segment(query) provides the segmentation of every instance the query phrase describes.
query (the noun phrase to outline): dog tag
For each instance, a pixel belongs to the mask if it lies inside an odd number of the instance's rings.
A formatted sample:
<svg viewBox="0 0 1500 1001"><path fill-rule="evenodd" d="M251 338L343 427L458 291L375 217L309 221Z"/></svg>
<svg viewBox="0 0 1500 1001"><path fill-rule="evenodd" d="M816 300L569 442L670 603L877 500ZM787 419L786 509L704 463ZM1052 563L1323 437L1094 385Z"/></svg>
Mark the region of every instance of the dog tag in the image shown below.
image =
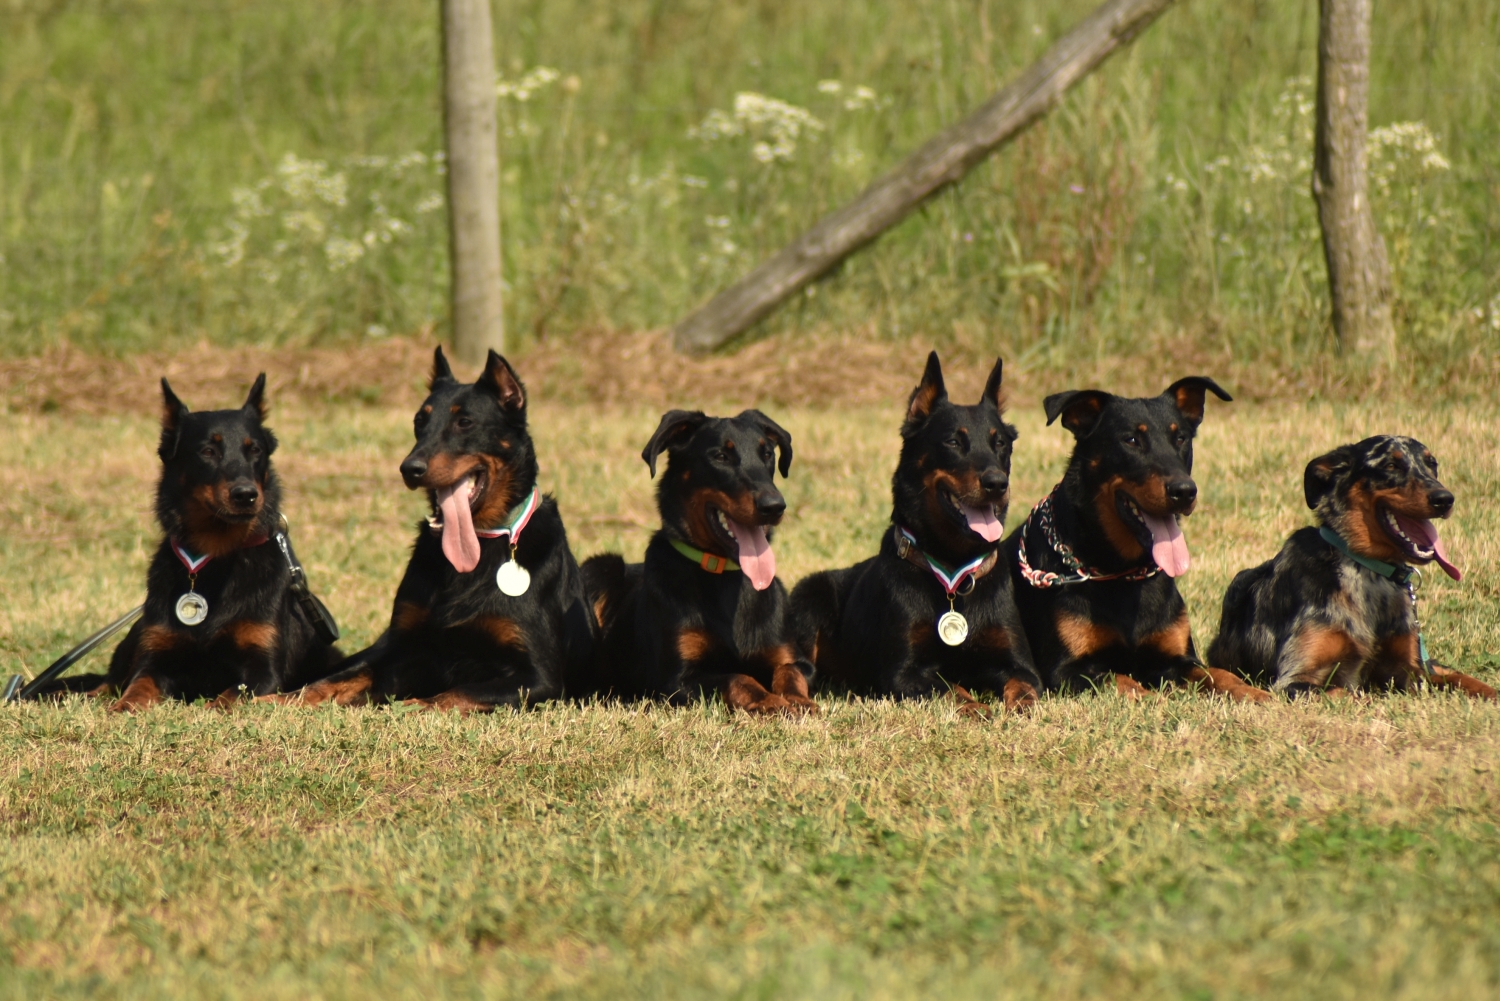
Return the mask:
<svg viewBox="0 0 1500 1001"><path fill-rule="evenodd" d="M208 616L208 604L202 596L192 590L182 595L178 600L175 607L175 613L180 622L190 627L202 623Z"/></svg>
<svg viewBox="0 0 1500 1001"><path fill-rule="evenodd" d="M517 597L526 593L529 588L531 579L528 571L512 558L498 568L496 575L496 582L500 591L508 596Z"/></svg>
<svg viewBox="0 0 1500 1001"><path fill-rule="evenodd" d="M950 610L942 615L937 622L937 630L939 637L947 646L959 646L966 640L969 630L968 624L963 615L954 610Z"/></svg>

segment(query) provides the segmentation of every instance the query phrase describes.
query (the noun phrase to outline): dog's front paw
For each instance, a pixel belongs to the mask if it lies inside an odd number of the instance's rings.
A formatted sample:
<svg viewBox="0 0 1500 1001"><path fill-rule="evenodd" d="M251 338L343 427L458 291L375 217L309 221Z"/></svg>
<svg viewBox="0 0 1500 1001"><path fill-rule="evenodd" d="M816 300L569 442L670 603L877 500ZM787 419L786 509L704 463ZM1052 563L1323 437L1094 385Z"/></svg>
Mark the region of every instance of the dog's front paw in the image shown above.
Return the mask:
<svg viewBox="0 0 1500 1001"><path fill-rule="evenodd" d="M785 710L788 715L801 716L812 716L820 714L820 708L811 698L790 694L784 694L780 696L787 702L787 709Z"/></svg>
<svg viewBox="0 0 1500 1001"><path fill-rule="evenodd" d="M1002 695L1007 710L1018 713L1027 713L1033 708L1038 700L1038 695L1034 687L1028 683L1012 678L1006 682Z"/></svg>

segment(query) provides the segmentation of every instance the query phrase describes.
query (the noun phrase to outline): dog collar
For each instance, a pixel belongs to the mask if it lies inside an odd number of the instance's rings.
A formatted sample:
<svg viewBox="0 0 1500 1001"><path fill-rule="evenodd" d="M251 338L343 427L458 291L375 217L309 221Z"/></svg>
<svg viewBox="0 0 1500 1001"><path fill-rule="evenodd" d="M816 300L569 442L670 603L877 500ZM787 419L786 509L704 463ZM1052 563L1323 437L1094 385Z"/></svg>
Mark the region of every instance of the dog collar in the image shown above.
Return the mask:
<svg viewBox="0 0 1500 1001"><path fill-rule="evenodd" d="M176 538L169 537L171 548L178 559L187 570L190 576L196 575L213 557L210 555L194 556L181 545ZM264 544L270 540L270 535L262 532L249 537L241 549L251 548Z"/></svg>
<svg viewBox="0 0 1500 1001"><path fill-rule="evenodd" d="M1159 566L1139 567L1113 573L1106 573L1084 566L1067 544L1063 543L1058 535L1053 518L1052 504L1057 487L1034 507L1021 527L1018 540L1018 565L1024 579L1033 587L1044 589L1087 582L1116 580L1139 581L1150 578L1160 572ZM1026 535L1034 517L1045 539L1071 572L1066 574L1037 570L1029 562L1026 549Z"/></svg>
<svg viewBox="0 0 1500 1001"><path fill-rule="evenodd" d="M1323 540L1358 564L1404 588L1407 592L1417 630L1419 663L1424 673L1431 677L1432 671L1425 635L1422 630L1418 609L1417 589L1422 579L1420 570L1409 566L1390 563L1354 553L1342 536L1327 526L1319 526L1319 533Z"/></svg>
<svg viewBox="0 0 1500 1001"><path fill-rule="evenodd" d="M950 598L954 596L966 580L976 581L993 570L998 562L998 551L993 551L951 571L920 549L914 535L900 525L895 525L897 555L901 558L931 572L939 581Z"/></svg>
<svg viewBox="0 0 1500 1001"><path fill-rule="evenodd" d="M703 551L675 538L670 538L669 542L679 553L698 564L701 569L714 574L723 574L726 570L733 571L740 571L740 566L733 560Z"/></svg>
<svg viewBox="0 0 1500 1001"><path fill-rule="evenodd" d="M484 538L496 538L507 535L513 544L518 544L519 536L537 509L539 501L539 489L534 487L527 499L516 508L511 509L515 513L501 526L489 529L475 529L475 534Z"/></svg>

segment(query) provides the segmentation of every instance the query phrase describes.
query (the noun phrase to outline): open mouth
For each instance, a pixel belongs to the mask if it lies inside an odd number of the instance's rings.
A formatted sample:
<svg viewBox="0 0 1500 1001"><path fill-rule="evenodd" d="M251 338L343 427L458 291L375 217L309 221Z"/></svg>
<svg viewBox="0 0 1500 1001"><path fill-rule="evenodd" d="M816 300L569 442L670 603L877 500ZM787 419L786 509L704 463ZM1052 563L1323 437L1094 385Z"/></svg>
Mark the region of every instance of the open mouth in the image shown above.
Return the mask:
<svg viewBox="0 0 1500 1001"><path fill-rule="evenodd" d="M428 518L428 524L435 529L442 529L450 516L450 508L461 506L453 501L456 497L466 501L470 514L478 510L482 504L488 487L488 477L483 465L476 467L463 477L446 487L431 488L435 510Z"/></svg>
<svg viewBox="0 0 1500 1001"><path fill-rule="evenodd" d="M1410 562L1427 563L1436 560L1445 572L1455 580L1461 580L1461 573L1448 559L1444 546L1435 527L1429 519L1412 517L1398 512L1382 505L1378 510L1380 523L1385 533Z"/></svg>
<svg viewBox="0 0 1500 1001"><path fill-rule="evenodd" d="M940 493L952 513L971 530L987 542L997 542L1000 538L1004 527L997 517L996 504L986 501L978 506L966 504L954 491L945 488Z"/></svg>
<svg viewBox="0 0 1500 1001"><path fill-rule="evenodd" d="M1136 500L1122 489L1116 492L1116 508L1123 521L1134 529L1139 541L1151 551L1154 562L1167 575L1174 578L1186 572L1190 565L1190 554L1176 514L1161 516L1146 512Z"/></svg>
<svg viewBox="0 0 1500 1001"><path fill-rule="evenodd" d="M757 524L746 525L731 518L722 510L712 505L707 505L709 528L725 551L736 554L735 559L756 590L766 590L774 580L776 569L775 555L770 546L771 526Z"/></svg>
<svg viewBox="0 0 1500 1001"><path fill-rule="evenodd" d="M443 553L459 573L471 572L478 564L482 553L473 522L473 513L483 501L487 485L487 476L482 466L477 466L466 475L448 486L432 489L437 510L428 520L430 527L441 532Z"/></svg>

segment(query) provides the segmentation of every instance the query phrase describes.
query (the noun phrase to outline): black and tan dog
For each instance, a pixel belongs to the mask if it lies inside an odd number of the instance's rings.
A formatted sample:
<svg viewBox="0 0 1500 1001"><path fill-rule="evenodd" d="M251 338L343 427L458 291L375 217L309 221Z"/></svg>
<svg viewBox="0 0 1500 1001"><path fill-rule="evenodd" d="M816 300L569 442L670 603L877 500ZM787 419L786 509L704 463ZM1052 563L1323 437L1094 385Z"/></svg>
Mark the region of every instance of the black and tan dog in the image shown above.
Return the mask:
<svg viewBox="0 0 1500 1001"><path fill-rule="evenodd" d="M191 413L163 378L163 417L158 452L163 465L154 510L165 535L149 566L144 614L115 649L107 675L73 675L41 690L43 695L65 691L122 692L113 710L139 710L166 699L230 698L241 692L261 695L295 688L329 674L340 659L337 649L323 637L295 593L290 545L280 527L280 487L270 460L277 440L266 425L265 375L259 375L240 409Z"/></svg>
<svg viewBox="0 0 1500 1001"><path fill-rule="evenodd" d="M433 514L419 525L412 555L396 594L389 628L372 647L351 657L333 677L278 701L360 703L388 699L468 711L529 704L588 689L593 627L578 571L555 501L537 490L538 463L528 430L526 390L507 361L491 350L483 373L474 384L459 384L440 348L435 352L428 396L414 417L416 444L399 468L408 488L427 490Z"/></svg>
<svg viewBox="0 0 1500 1001"><path fill-rule="evenodd" d="M815 663L820 677L857 692L906 698L948 693L968 716L988 713L973 692L997 694L1008 707L1022 711L1034 703L1040 685L1014 603L1012 582L999 557L1002 523L1008 507L1011 454L1017 431L1002 418L1002 362L997 359L977 404L965 407L948 400L938 355L932 352L919 385L912 393L901 429L902 448L892 483L892 524L883 537L879 554L850 568L813 574L799 583L792 596L794 632L801 652Z"/></svg>
<svg viewBox="0 0 1500 1001"><path fill-rule="evenodd" d="M1427 661L1414 600L1419 567L1435 563L1455 581L1462 575L1450 561L1431 519L1449 517L1455 497L1439 480L1437 462L1427 447L1410 437L1378 436L1336 449L1309 462L1304 475L1304 495L1319 524L1293 533L1275 558L1236 576L1224 598L1219 634L1209 649L1209 662L1288 694L1374 690L1408 691L1424 683L1459 688L1471 695L1493 699L1497 690L1473 678Z"/></svg>
<svg viewBox="0 0 1500 1001"><path fill-rule="evenodd" d="M1179 523L1195 506L1199 490L1191 475L1194 436L1203 418L1207 392L1229 401L1230 396L1209 378L1181 378L1155 398L1124 398L1096 390L1070 391L1047 396L1044 405L1049 424L1059 420L1077 439L1063 479L1005 542L1019 609L1037 667L1049 686L1062 690L1107 686L1133 697L1150 688L1188 683L1245 699L1263 700L1269 696L1226 671L1203 667L1195 653L1185 604L1174 581L1189 567L1189 554Z"/></svg>
<svg viewBox="0 0 1500 1001"><path fill-rule="evenodd" d="M620 555L604 554L585 560L583 570L593 608L604 631L602 659L603 686L624 697L662 698L678 703L718 692L730 708L757 714L818 712L808 693L812 666L797 656L786 629L786 591L777 577L770 536L787 508L774 480L777 467L785 478L793 458L791 435L758 410L748 410L733 418L713 418L701 412L674 410L665 415L641 455L654 477L660 453L667 452L667 464L657 491L662 527L650 540L642 564L626 565Z"/></svg>

